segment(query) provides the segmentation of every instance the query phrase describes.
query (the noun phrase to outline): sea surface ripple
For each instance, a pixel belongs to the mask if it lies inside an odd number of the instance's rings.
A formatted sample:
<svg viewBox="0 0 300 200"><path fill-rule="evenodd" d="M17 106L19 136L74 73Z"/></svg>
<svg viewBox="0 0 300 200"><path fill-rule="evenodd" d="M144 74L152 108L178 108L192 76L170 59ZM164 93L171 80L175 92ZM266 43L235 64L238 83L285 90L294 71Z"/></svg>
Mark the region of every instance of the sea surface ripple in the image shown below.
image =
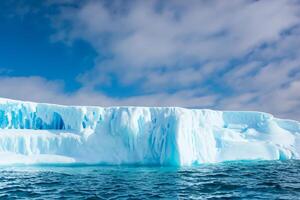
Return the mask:
<svg viewBox="0 0 300 200"><path fill-rule="evenodd" d="M292 160L288 161L272 161L232 162L216 164L203 165L195 167L152 167L130 166L30 166L0 167L0 199L300 199L300 161Z"/></svg>

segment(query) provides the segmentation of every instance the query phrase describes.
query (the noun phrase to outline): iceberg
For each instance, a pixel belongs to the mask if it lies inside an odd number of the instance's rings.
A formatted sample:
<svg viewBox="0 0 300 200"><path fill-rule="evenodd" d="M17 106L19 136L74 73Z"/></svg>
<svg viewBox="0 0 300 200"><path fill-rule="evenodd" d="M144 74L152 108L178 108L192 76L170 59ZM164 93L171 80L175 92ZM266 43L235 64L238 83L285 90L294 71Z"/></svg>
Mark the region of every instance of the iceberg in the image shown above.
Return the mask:
<svg viewBox="0 0 300 200"><path fill-rule="evenodd" d="M101 164L116 165L128 164L139 165L156 165L187 166L237 160L275 160L300 159L300 122L275 118L270 114L260 112L246 111L241 112L233 111L217 111L205 109L188 109L177 107L102 107L80 106L65 106L50 104L26 102L0 98L0 165L14 164L69 163Z"/></svg>

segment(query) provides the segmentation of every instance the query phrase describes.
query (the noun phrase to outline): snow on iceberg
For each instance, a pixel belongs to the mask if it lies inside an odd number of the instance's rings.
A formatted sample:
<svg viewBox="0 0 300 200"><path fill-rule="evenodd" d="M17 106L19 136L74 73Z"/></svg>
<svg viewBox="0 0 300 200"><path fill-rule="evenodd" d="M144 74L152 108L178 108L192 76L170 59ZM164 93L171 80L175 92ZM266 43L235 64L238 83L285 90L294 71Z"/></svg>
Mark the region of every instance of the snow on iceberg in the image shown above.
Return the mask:
<svg viewBox="0 0 300 200"><path fill-rule="evenodd" d="M94 107L64 106L11 100L0 98L0 164L25 164L48 163L85 163L159 165L166 165L185 166L234 160L252 160L260 159L267 160L300 159L300 123L295 121L278 119L267 113L255 112L237 112L194 109L187 109L175 107Z"/></svg>

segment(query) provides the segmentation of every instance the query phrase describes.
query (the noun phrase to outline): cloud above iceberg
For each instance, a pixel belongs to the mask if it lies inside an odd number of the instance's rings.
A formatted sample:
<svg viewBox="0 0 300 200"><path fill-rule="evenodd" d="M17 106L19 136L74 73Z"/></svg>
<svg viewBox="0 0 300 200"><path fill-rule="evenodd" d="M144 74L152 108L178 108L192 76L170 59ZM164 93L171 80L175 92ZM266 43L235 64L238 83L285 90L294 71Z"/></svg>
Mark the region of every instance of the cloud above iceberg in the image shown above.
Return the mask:
<svg viewBox="0 0 300 200"><path fill-rule="evenodd" d="M59 26L59 31L56 36L67 41L81 39L89 42L97 51L101 57L92 71L83 74L80 80L87 84L107 84L111 81L110 76L116 76L121 84L132 84L142 80L147 85L156 84L157 79L169 81L169 74L179 79L179 86L195 85L193 75L199 75L198 82L204 81L207 75L216 74L228 67L233 59L241 59L264 45L270 45L281 40L284 32L297 25L299 21L299 7L292 1L267 1L235 0L227 2L219 1L199 1L191 0L186 2L178 1L170 1L166 2L158 1L114 1L110 5L103 1L88 1L77 7L68 7L62 10L60 18L63 26ZM156 87L157 90L166 90L162 87ZM66 29L65 23L69 25ZM183 76L192 78L182 78ZM91 78L95 81L90 82Z"/></svg>
<svg viewBox="0 0 300 200"><path fill-rule="evenodd" d="M0 95L5 96L47 102L68 104L111 105L182 106L189 107L223 109L256 110L269 112L282 117L300 119L300 112L295 109L300 107L299 85L300 81L300 6L298 2L293 0L282 0L266 1L244 0L220 1L193 0L183 1L176 0L168 1L98 1L94 0L80 1L49 1L44 6L53 8L57 11L47 15L52 22L53 34L48 37L53 42L68 45L72 48L72 44L77 41L83 41L91 45L97 54L93 67L85 70L78 74L76 79L81 85L77 91L66 91L62 80L48 80L43 77L19 77L3 76L0 80ZM14 87L14 79L24 79L25 83L22 87L35 88L41 95L32 96L15 89L13 93L8 92ZM127 92L130 87L136 92L130 95L124 95L121 91ZM110 92L115 87L119 88L118 95L114 95Z"/></svg>

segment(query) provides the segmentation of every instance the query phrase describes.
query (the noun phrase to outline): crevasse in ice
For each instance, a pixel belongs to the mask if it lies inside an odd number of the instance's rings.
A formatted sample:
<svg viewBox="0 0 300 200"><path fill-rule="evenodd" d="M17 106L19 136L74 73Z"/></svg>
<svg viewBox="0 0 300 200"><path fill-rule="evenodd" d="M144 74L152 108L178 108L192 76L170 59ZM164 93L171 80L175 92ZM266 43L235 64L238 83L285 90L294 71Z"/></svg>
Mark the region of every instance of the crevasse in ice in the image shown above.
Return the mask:
<svg viewBox="0 0 300 200"><path fill-rule="evenodd" d="M166 165L185 166L234 160L253 160L260 159L267 160L300 159L300 124L295 121L278 119L269 114L260 112L243 112L217 111L202 109L187 109L176 107L95 107L63 106L38 103L17 101L1 98L0 103L0 164L24 164L47 163L85 163L159 165Z"/></svg>

